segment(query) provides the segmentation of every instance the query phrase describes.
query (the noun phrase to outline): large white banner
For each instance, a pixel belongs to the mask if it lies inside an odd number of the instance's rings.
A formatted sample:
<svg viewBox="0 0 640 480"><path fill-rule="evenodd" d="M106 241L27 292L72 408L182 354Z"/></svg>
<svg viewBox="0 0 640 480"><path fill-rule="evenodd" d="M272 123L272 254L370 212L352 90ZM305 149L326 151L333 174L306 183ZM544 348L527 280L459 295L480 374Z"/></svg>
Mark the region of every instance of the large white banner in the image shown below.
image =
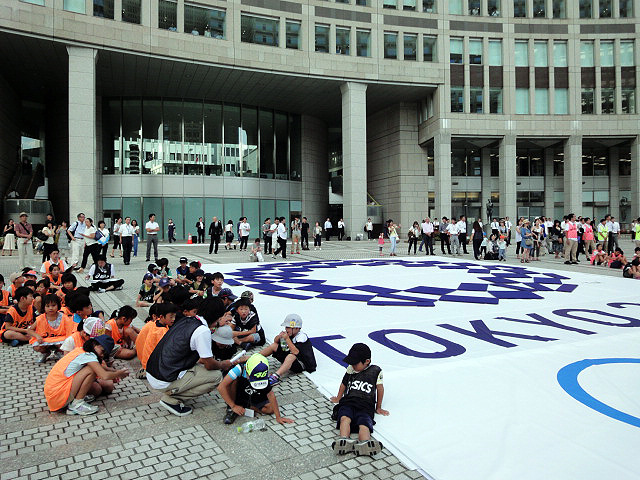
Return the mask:
<svg viewBox="0 0 640 480"><path fill-rule="evenodd" d="M383 368L385 387L384 408L392 412L389 417L376 416L375 435L409 466L415 466L435 480L582 479L640 479L640 284L636 280L490 263L474 263L433 257L419 260L358 260L220 265L204 265L205 271L223 271L226 283L237 294L251 289L268 339L280 332L280 324L287 313L300 313L304 322L303 330L312 338L319 369L309 376L326 396L336 395L344 370L341 360L354 342L365 342L372 348L372 361Z"/></svg>

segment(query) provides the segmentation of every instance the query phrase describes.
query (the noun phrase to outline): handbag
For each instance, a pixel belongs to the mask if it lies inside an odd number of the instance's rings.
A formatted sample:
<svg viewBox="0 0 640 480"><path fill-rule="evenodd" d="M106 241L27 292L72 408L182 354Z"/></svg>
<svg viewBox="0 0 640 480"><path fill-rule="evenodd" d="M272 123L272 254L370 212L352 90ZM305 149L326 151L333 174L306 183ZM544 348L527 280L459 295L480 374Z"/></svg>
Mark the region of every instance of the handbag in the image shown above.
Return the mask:
<svg viewBox="0 0 640 480"><path fill-rule="evenodd" d="M528 246L532 246L533 244L533 240L530 238L526 238L525 241L525 245Z"/></svg>
<svg viewBox="0 0 640 480"><path fill-rule="evenodd" d="M49 237L40 230L36 234L36 238L44 242L48 240Z"/></svg>

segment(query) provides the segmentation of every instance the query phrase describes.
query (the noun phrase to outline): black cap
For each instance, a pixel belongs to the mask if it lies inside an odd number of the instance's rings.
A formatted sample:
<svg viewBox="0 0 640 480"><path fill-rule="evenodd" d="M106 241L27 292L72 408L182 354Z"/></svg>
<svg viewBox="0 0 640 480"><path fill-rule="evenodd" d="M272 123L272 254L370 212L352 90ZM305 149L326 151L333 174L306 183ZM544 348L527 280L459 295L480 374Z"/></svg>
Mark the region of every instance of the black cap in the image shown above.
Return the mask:
<svg viewBox="0 0 640 480"><path fill-rule="evenodd" d="M356 343L351 347L347 356L342 360L349 365L354 365L367 360L371 358L371 350L366 344L362 343Z"/></svg>
<svg viewBox="0 0 640 480"><path fill-rule="evenodd" d="M182 263L187 263L188 261L189 260L185 257L180 257L179 262Z"/></svg>

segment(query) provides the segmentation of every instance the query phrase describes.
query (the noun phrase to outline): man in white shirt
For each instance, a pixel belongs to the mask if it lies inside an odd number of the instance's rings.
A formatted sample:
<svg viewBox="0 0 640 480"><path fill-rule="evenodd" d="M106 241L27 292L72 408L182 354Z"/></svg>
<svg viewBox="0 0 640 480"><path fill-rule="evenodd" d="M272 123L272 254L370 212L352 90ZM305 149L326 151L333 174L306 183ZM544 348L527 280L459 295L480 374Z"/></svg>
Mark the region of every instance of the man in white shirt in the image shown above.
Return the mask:
<svg viewBox="0 0 640 480"><path fill-rule="evenodd" d="M83 255L85 242L84 232L86 228L84 212L77 215L77 221L67 230L67 234L70 240L71 248L71 264L74 268L78 268L77 265Z"/></svg>
<svg viewBox="0 0 640 480"><path fill-rule="evenodd" d="M210 327L224 314L224 308L221 304L210 307L213 311L206 315L207 321L200 317L188 317L176 322L157 345L147 362L147 379L151 387L165 392L158 404L176 416L185 416L192 413L192 407L185 406L183 402L208 393L214 390L223 378L221 370L229 370L234 365L228 360L219 362L213 358Z"/></svg>
<svg viewBox="0 0 640 480"><path fill-rule="evenodd" d="M454 255L460 255L460 248L458 226L453 218L446 228L446 233L449 237L452 251Z"/></svg>
<svg viewBox="0 0 640 480"><path fill-rule="evenodd" d="M618 237L620 232L620 225L613 216L610 220L609 237L609 249L612 253L616 248L620 248L619 243Z"/></svg>
<svg viewBox="0 0 640 480"><path fill-rule="evenodd" d="M69 266L60 258L60 254L59 250L56 246L50 253L50 260L44 262L41 267L40 270L42 277L46 277L50 273L49 269L51 265L58 265L61 274L65 272Z"/></svg>
<svg viewBox="0 0 640 480"><path fill-rule="evenodd" d="M277 236L278 248L274 251L273 256L275 259L280 252L282 253L282 258L286 260L287 240L287 229L286 224L285 217L280 217L279 220L277 230Z"/></svg>
<svg viewBox="0 0 640 480"><path fill-rule="evenodd" d="M240 236L240 251L244 250L247 251L247 247L249 236L250 229L250 225L247 221L247 217L242 217L239 228Z"/></svg>
<svg viewBox="0 0 640 480"><path fill-rule="evenodd" d="M280 221L278 217L274 217L274 222L270 225L270 229L271 237L270 235L271 243L271 249L269 253L273 254L278 247L278 240L277 242L278 236L278 231L277 233L278 226ZM275 259L275 254L274 257Z"/></svg>
<svg viewBox="0 0 640 480"><path fill-rule="evenodd" d="M462 215L456 225L458 230L458 238L463 250L464 254L468 254L466 244L467 246L467 229L466 216Z"/></svg>
<svg viewBox="0 0 640 480"><path fill-rule="evenodd" d="M329 241L332 228L332 224L330 220L330 218L327 218L324 224L325 235L326 237L326 241Z"/></svg>
<svg viewBox="0 0 640 480"><path fill-rule="evenodd" d="M366 228L368 241L373 239L373 224L371 218L368 218L366 224Z"/></svg>
<svg viewBox="0 0 640 480"><path fill-rule="evenodd" d="M434 255L433 246L433 242L434 226L430 220L428 216L422 226L422 232L423 240L425 244L425 255Z"/></svg>
<svg viewBox="0 0 640 480"><path fill-rule="evenodd" d="M507 246L511 245L510 244L511 238L511 232L513 224L510 222L509 217L505 217L505 225L507 232Z"/></svg>
<svg viewBox="0 0 640 480"><path fill-rule="evenodd" d="M153 244L155 261L157 264L158 258L158 232L160 228L156 220L156 215L152 212L149 216L149 220L146 224L145 228L147 236L146 261L149 263L150 259L151 248Z"/></svg>
<svg viewBox="0 0 640 480"><path fill-rule="evenodd" d="M205 227L204 222L202 217L199 217L198 222L196 222L197 238L197 242L200 243L204 243L205 239Z"/></svg>
<svg viewBox="0 0 640 480"><path fill-rule="evenodd" d="M123 260L125 265L130 265L130 259L133 243L133 237L135 229L131 223L131 217L126 217L124 223L120 225L119 231L120 235L120 240L122 245L123 255Z"/></svg>
<svg viewBox="0 0 640 480"><path fill-rule="evenodd" d="M495 237L497 240L499 237L499 226L500 228L499 222L497 218L493 218L493 220L491 223L491 233L496 236Z"/></svg>

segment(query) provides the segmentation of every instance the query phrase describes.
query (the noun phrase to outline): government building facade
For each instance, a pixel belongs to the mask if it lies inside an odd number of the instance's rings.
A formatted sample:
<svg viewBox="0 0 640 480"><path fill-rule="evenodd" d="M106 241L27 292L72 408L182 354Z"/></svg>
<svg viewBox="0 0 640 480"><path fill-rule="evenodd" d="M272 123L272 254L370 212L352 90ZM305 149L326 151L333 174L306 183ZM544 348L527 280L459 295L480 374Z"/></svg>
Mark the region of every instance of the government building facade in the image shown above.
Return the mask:
<svg viewBox="0 0 640 480"><path fill-rule="evenodd" d="M425 216L487 218L486 206L491 201L494 216L560 217L569 212L598 219L611 212L623 226L640 214L640 118L637 107L640 0L197 0L4 0L0 8L0 194L50 199L57 219L72 218L81 211L96 219L129 215L140 222L155 212L165 237L168 219L175 221L179 238L193 232L198 217L236 221L243 214L256 229L265 217L303 215L313 222L343 216L350 236L361 231L367 218L392 219L404 228Z"/></svg>

